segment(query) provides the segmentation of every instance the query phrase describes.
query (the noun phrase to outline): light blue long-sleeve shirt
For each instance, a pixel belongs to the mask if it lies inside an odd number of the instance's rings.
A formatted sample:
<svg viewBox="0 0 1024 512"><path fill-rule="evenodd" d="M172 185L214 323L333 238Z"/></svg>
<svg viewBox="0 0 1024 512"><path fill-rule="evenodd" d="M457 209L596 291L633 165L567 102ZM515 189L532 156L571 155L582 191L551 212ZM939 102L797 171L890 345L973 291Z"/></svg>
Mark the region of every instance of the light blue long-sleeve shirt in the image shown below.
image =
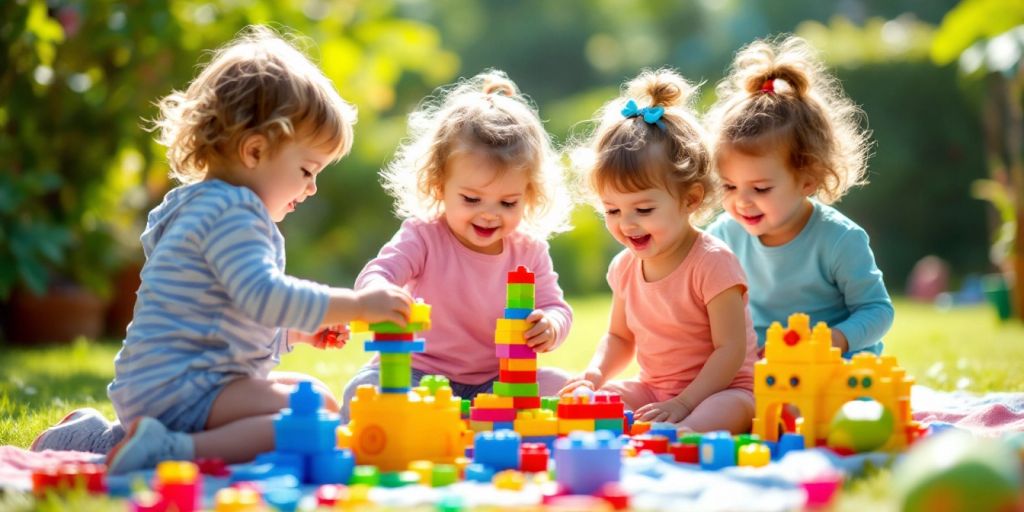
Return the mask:
<svg viewBox="0 0 1024 512"><path fill-rule="evenodd" d="M790 314L800 312L808 314L813 325L822 320L845 335L849 344L849 351L845 356L864 351L880 354L883 347L882 338L891 327L894 319L894 309L869 245L869 237L861 227L832 207L813 201L814 210L806 225L794 239L781 246L766 246L727 214L722 214L707 228L707 232L723 240L737 256L748 277L749 285L749 303L759 345L763 347L767 329L774 320L785 324Z"/></svg>
<svg viewBox="0 0 1024 512"><path fill-rule="evenodd" d="M283 326L312 332L318 328L325 314L329 297L329 287L285 275L284 239L259 197L252 190L213 180L178 187L167 194L162 204L150 212L142 241L146 257L132 320L122 347L115 359L115 377L107 391L121 421L126 423L139 416L175 416L188 413L188 409L227 382L244 375L265 379L287 347Z"/></svg>

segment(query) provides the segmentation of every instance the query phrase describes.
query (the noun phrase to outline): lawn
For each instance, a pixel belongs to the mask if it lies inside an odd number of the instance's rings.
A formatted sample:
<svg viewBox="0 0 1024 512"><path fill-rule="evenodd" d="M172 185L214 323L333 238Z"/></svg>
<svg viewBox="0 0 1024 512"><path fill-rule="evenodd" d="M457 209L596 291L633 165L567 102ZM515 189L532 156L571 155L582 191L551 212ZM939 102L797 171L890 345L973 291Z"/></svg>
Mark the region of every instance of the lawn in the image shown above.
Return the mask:
<svg viewBox="0 0 1024 512"><path fill-rule="evenodd" d="M897 356L900 362L919 383L941 389L1024 391L1024 375L1019 370L1020 361L1024 361L1024 327L1018 322L999 325L992 310L983 306L941 311L931 306L898 299L895 326L887 338L886 352ZM29 349L0 347L0 372L6 376L0 384L0 443L27 447L36 434L75 408L85 406L95 407L113 418L113 412L106 398L105 387L113 375L112 360L119 346L118 342L96 342L80 340L70 345ZM559 350L541 357L541 364L576 371L584 369L607 322L608 295L571 299L576 316L571 336ZM307 372L323 380L339 396L348 377L370 357L356 342L339 351L321 352L302 345L285 357L281 369ZM634 366L626 372L636 372Z"/></svg>

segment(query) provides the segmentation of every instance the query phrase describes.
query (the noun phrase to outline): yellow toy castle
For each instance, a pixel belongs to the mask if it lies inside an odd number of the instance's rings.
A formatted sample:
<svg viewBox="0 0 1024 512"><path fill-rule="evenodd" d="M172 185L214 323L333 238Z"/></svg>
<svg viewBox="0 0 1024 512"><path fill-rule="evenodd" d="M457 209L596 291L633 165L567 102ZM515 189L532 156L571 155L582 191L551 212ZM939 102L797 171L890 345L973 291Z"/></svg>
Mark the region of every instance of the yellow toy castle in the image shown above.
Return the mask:
<svg viewBox="0 0 1024 512"><path fill-rule="evenodd" d="M911 418L910 391L914 380L899 367L894 357L861 353L847 361L842 358L839 349L831 346L831 329L821 321L811 331L809 315L797 313L790 316L785 330L778 321L773 323L766 333L765 357L755 364L755 381L754 390L756 406L752 432L769 441L777 441L782 410L787 403L798 407L803 419L798 429L808 448L823 444L828 436L830 423L838 410L849 401L867 398L877 401L893 415L894 425L891 435L881 449L888 451L903 450L920 432L920 425Z"/></svg>

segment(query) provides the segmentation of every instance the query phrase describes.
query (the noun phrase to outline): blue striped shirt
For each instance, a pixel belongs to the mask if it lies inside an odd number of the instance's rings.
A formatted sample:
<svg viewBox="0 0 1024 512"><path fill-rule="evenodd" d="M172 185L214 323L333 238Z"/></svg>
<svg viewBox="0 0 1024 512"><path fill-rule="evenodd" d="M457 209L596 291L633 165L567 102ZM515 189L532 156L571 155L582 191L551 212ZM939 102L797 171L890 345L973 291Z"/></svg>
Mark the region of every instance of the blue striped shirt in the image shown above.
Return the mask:
<svg viewBox="0 0 1024 512"><path fill-rule="evenodd" d="M259 197L249 189L214 180L182 186L167 194L162 204L151 211L141 239L146 257L132 320L122 347L115 359L115 376L107 391L122 423L143 415L158 417L179 408L186 408L240 375L264 379L279 362L281 351L287 351L286 327L314 332L322 322L329 298L329 287L286 275L284 239Z"/></svg>

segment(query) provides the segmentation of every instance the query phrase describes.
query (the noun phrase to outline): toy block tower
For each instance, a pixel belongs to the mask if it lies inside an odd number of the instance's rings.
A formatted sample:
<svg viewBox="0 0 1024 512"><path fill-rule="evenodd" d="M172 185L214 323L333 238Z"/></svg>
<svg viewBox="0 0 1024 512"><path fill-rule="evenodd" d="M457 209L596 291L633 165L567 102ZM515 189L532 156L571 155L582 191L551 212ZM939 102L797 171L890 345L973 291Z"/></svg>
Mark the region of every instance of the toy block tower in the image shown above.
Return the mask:
<svg viewBox="0 0 1024 512"><path fill-rule="evenodd" d="M910 391L913 381L891 356L880 357L872 354L856 354L850 362L842 359L839 350L831 345L831 329L821 321L811 331L809 315L797 313L789 316L788 327L784 329L778 321L767 330L765 358L756 363L754 376L755 414L751 432L768 441L777 441L781 411L787 403L799 407L803 420L799 428L808 448L825 443L832 419L844 404L850 401L868 399L877 401L892 414L894 421L893 433L882 449L895 450L905 448L919 433L919 425L911 418Z"/></svg>
<svg viewBox="0 0 1024 512"><path fill-rule="evenodd" d="M430 306L419 302L413 305L408 325L404 328L389 322L369 324L354 321L350 327L353 332L373 332L373 339L365 343L365 350L381 352L380 391L370 385L360 386L350 404L350 423L337 430L337 442L339 446L351 448L358 463L362 465L374 465L385 471L405 470L411 461L426 460L437 463L452 463L463 454L468 441L461 415L461 402L448 385L440 385L435 391L422 386L411 389L411 353L425 351L425 341L416 337L416 332L430 328Z"/></svg>
<svg viewBox="0 0 1024 512"><path fill-rule="evenodd" d="M495 334L496 354L499 360L499 376L493 387L494 394L480 394L476 398L470 412L470 426L475 432L503 429L513 429L517 411L540 408L539 389L537 379L537 353L526 344L525 333L531 325L525 320L535 307L535 275L524 266L518 266L516 270L508 273L506 304L503 318L498 319Z"/></svg>

